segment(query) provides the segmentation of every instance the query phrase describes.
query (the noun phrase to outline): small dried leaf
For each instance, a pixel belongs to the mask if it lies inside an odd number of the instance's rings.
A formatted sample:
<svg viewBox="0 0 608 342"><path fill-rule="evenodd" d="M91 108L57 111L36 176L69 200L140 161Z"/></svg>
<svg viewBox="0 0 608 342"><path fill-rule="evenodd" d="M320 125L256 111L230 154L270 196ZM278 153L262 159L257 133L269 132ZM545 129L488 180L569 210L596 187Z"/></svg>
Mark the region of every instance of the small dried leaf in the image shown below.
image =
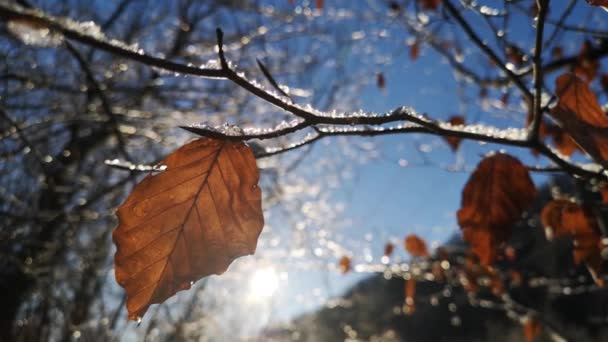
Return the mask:
<svg viewBox="0 0 608 342"><path fill-rule="evenodd" d="M411 61L414 61L418 59L420 52L420 42L417 40L416 40L410 45L409 56Z"/></svg>
<svg viewBox="0 0 608 342"><path fill-rule="evenodd" d="M405 299L404 312L407 314L411 314L415 312L415 301L414 301L416 290L416 280L413 278L409 278L411 279L406 280L404 290Z"/></svg>
<svg viewBox="0 0 608 342"><path fill-rule="evenodd" d="M385 245L384 252L384 256L389 257L391 256L394 250L394 247L392 243L388 243Z"/></svg>
<svg viewBox="0 0 608 342"><path fill-rule="evenodd" d="M425 241L421 239L421 238L414 234L410 234L405 238L404 242L404 246L407 252L408 252L414 257L428 257L429 253Z"/></svg>
<svg viewBox="0 0 608 342"><path fill-rule="evenodd" d="M593 81L597 75L600 68L600 64L599 60L595 57L590 55L590 51L591 51L593 47L589 41L585 41L581 47L574 70L575 74L585 80L589 83Z"/></svg>
<svg viewBox="0 0 608 342"><path fill-rule="evenodd" d="M462 139L459 137L449 136L444 138L454 152L458 150L460 144ZM463 116L457 115L453 115L455 116L450 117L447 122L452 125L455 126L460 126L465 124L465 119Z"/></svg>
<svg viewBox="0 0 608 342"><path fill-rule="evenodd" d="M117 212L119 224L113 233L113 239L117 247L115 258L115 273L117 281L127 291L127 307L130 320L143 316L150 304L161 303L181 290L189 288L191 283L205 276L224 273L234 259L255 252L258 237L264 224L261 202L261 191L257 184L259 177L256 161L250 149L242 142L223 141L207 138L201 138L183 146L165 158L161 163L168 168L162 173L145 177L135 188Z"/></svg>
<svg viewBox="0 0 608 342"><path fill-rule="evenodd" d="M557 78L556 83L556 93L559 99L558 104L551 110L551 114L560 124L562 128L568 132L580 147L599 163L608 168L608 119L598 102L596 97L585 81L581 79L572 73L565 73Z"/></svg>
<svg viewBox="0 0 608 342"><path fill-rule="evenodd" d="M526 342L534 342L536 336L540 334L541 330L541 326L538 320L537 320L533 318L528 318L522 323L523 333L526 340Z"/></svg>
<svg viewBox="0 0 608 342"><path fill-rule="evenodd" d="M603 280L599 278L602 268L601 243L601 237L594 215L588 210L577 204L564 199L550 201L543 209L541 213L541 219L548 240L563 236L570 236L573 240L574 245L573 254L573 259L576 265L585 262L596 282L599 286L603 286Z"/></svg>
<svg viewBox="0 0 608 342"><path fill-rule="evenodd" d="M442 0L418 0L418 2L424 10L436 10L439 6Z"/></svg>
<svg viewBox="0 0 608 342"><path fill-rule="evenodd" d="M483 265L489 265L496 260L498 253L498 246L506 241L510 236L511 228L521 215L532 203L536 195L536 190L527 170L523 164L515 158L505 154L496 154L485 158L481 161L466 184L462 194L462 203L457 215L458 221L463 233L464 239L470 244L473 251Z"/></svg>
<svg viewBox="0 0 608 342"><path fill-rule="evenodd" d="M552 57L556 59L561 59L563 56L563 49L561 46L557 46L552 49Z"/></svg>
<svg viewBox="0 0 608 342"><path fill-rule="evenodd" d="M376 76L376 84L379 89L385 89L385 87L386 83L385 78L383 73L378 73Z"/></svg>
<svg viewBox="0 0 608 342"><path fill-rule="evenodd" d="M351 259L347 256L342 256L339 261L339 268L342 274L344 274L348 273L351 269Z"/></svg>
<svg viewBox="0 0 608 342"><path fill-rule="evenodd" d="M508 61L518 66L522 65L525 61L525 56L523 52L517 46L511 45L507 45L505 49L505 53Z"/></svg>
<svg viewBox="0 0 608 342"><path fill-rule="evenodd" d="M316 0L315 5L316 8L319 9L323 9L324 5L324 0Z"/></svg>

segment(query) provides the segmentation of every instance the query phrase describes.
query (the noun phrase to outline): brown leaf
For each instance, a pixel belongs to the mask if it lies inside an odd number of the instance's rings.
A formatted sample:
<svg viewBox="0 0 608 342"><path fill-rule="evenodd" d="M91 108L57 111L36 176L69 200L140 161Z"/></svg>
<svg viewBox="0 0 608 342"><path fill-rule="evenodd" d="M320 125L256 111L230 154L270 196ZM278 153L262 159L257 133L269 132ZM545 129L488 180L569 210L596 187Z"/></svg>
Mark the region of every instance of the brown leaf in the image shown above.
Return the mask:
<svg viewBox="0 0 608 342"><path fill-rule="evenodd" d="M421 5L422 9L429 10L434 10L438 8L441 2L441 0L418 0L418 3Z"/></svg>
<svg viewBox="0 0 608 342"><path fill-rule="evenodd" d="M555 148L562 154L566 156L570 156L576 151L580 149L570 134L569 134L559 126L553 124L545 123L541 128L544 126L545 135L552 137Z"/></svg>
<svg viewBox="0 0 608 342"><path fill-rule="evenodd" d="M593 47L589 41L584 41L583 45L582 45L578 55L576 64L574 68L574 73L589 83L595 79L600 68L600 62L596 57L589 55Z"/></svg>
<svg viewBox="0 0 608 342"><path fill-rule="evenodd" d="M600 79L600 83L604 92L608 93L608 74L606 73L605 73L601 75Z"/></svg>
<svg viewBox="0 0 608 342"><path fill-rule="evenodd" d="M589 4L593 6L597 6L608 7L608 0L586 0Z"/></svg>
<svg viewBox="0 0 608 342"><path fill-rule="evenodd" d="M594 215L588 210L573 202L563 199L550 201L543 209L541 215L541 219L548 240L562 236L570 236L573 240L574 245L573 254L573 259L576 265L585 262L596 282L599 286L603 286L603 280L599 277L602 267L601 244L601 237Z"/></svg>
<svg viewBox="0 0 608 342"><path fill-rule="evenodd" d="M383 73L378 73L376 76L376 84L379 89L384 89L386 84L385 78Z"/></svg>
<svg viewBox="0 0 608 342"><path fill-rule="evenodd" d="M117 212L119 224L113 233L113 239L117 247L115 258L115 273L117 281L127 292L127 306L129 319L136 319L143 316L150 304L161 303L178 291L189 288L191 283L205 276L224 273L234 259L255 252L258 237L264 224L261 202L261 191L257 184L259 177L256 161L251 150L244 143L201 138L183 146L165 158L161 163L167 167L165 172L145 177L135 188Z"/></svg>
<svg viewBox="0 0 608 342"><path fill-rule="evenodd" d="M522 323L523 333L526 340L526 342L533 342L536 336L540 333L541 329L541 325L540 325L539 321L533 318L528 318Z"/></svg>
<svg viewBox="0 0 608 342"><path fill-rule="evenodd" d="M339 268L342 273L343 274L344 274L348 273L351 269L351 259L347 256L342 256L339 261Z"/></svg>
<svg viewBox="0 0 608 342"><path fill-rule="evenodd" d="M526 56L524 54L517 46L513 45L507 45L505 48L505 54L507 58L507 60L517 66L521 66L525 61Z"/></svg>
<svg viewBox="0 0 608 342"><path fill-rule="evenodd" d="M453 152L457 151L462 139L460 137L448 136L449 137L445 137L445 139L451 148ZM455 115L451 117L450 117L447 122L452 125L455 126L460 126L465 124L465 119L463 116Z"/></svg>
<svg viewBox="0 0 608 342"><path fill-rule="evenodd" d="M315 5L316 8L319 9L323 9L324 5L324 0L316 0Z"/></svg>
<svg viewBox="0 0 608 342"><path fill-rule="evenodd" d="M510 237L511 227L520 217L523 212L531 205L536 195L536 190L527 170L523 164L515 158L505 154L497 154L485 158L480 162L463 189L461 207L457 214L458 221L463 233L464 239L470 244L473 251L483 265L489 265L495 261L498 253L498 246L504 242Z"/></svg>
<svg viewBox="0 0 608 342"><path fill-rule="evenodd" d="M561 59L563 56L563 48L560 46L555 46L552 50L551 54L554 59Z"/></svg>
<svg viewBox="0 0 608 342"><path fill-rule="evenodd" d="M414 60L418 59L420 52L420 42L417 40L416 40L410 45L409 56L411 61L416 61Z"/></svg>
<svg viewBox="0 0 608 342"><path fill-rule="evenodd" d="M414 234L410 234L405 238L404 242L404 246L407 251L414 257L428 257L429 255L425 241L421 239L421 238Z"/></svg>
<svg viewBox="0 0 608 342"><path fill-rule="evenodd" d="M415 304L414 300L416 289L416 280L413 278L409 278L411 279L406 280L404 290L405 299L404 312L407 314L411 314L415 312Z"/></svg>
<svg viewBox="0 0 608 342"><path fill-rule="evenodd" d="M600 106L596 97L585 81L578 77L572 73L565 73L557 78L556 83L556 93L559 99L558 104L552 109L550 113L560 124L562 128L568 132L580 147L599 163L606 167L608 166L608 119Z"/></svg>
<svg viewBox="0 0 608 342"><path fill-rule="evenodd" d="M388 243L385 245L384 252L384 256L389 257L391 256L394 250L394 247L392 243Z"/></svg>

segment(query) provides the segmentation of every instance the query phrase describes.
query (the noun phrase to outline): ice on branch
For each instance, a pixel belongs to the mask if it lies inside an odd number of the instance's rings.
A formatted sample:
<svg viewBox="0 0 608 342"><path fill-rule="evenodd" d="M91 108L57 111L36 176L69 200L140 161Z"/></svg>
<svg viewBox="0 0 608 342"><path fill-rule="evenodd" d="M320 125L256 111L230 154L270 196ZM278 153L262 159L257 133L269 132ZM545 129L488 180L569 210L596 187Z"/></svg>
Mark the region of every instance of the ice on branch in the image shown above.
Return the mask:
<svg viewBox="0 0 608 342"><path fill-rule="evenodd" d="M118 159L114 159L112 160L105 160L104 163L109 166L117 168L122 169L133 171L152 172L163 172L168 168L164 165L152 165L134 164L130 162L126 161L122 161Z"/></svg>
<svg viewBox="0 0 608 342"><path fill-rule="evenodd" d="M60 34L39 23L27 20L10 20L7 25L8 30L17 38L27 45L30 45L44 47L54 47L60 45L63 41L63 36Z"/></svg>

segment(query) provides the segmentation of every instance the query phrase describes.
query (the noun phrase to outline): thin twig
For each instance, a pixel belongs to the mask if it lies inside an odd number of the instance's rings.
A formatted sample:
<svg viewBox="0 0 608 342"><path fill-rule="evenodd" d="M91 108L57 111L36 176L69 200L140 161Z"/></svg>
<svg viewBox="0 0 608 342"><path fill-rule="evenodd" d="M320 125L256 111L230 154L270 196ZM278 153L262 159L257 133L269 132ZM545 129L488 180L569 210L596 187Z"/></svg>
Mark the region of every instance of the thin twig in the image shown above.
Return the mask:
<svg viewBox="0 0 608 342"><path fill-rule="evenodd" d="M535 43L535 48L533 56L533 69L534 99L534 106L531 125L530 124L529 140L533 141L537 141L539 137L539 132L542 120L542 110L541 105L543 81L542 60L543 38L545 20L549 3L549 0L536 0L539 10L537 19Z"/></svg>

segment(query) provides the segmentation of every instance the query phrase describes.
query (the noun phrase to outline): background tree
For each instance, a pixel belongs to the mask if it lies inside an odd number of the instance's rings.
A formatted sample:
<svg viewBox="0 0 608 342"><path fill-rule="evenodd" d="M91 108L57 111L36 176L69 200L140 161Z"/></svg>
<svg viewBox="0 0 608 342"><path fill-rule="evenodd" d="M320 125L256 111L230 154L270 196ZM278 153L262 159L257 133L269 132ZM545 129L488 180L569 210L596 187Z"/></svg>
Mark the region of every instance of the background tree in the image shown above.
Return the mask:
<svg viewBox="0 0 608 342"><path fill-rule="evenodd" d="M354 253L325 231L340 221L340 207L327 192L338 185L356 162L376 157L386 150L357 139L334 140L333 136L428 135L446 138L452 149L458 150L461 138L537 153L538 160L518 150L511 151L525 163L500 155L484 159L466 185L458 221L473 249L470 258L454 259L447 279L464 287L475 282L494 291L495 300L520 317L541 316L494 289L504 282L506 269L490 266L508 255L509 229L531 205L535 191L527 173L559 172L582 180L578 204L554 203L543 223L564 222L563 215L576 215L575 226L551 227L589 247L573 255L576 262L590 267L595 285L587 285L594 292L601 284L602 221L600 199L589 199L605 179L605 112L596 102L605 98L601 60L608 52L603 26L579 26L585 15L593 21L605 15L600 8L574 1L564 4L545 1L497 1L482 5L466 1L370 1L363 4L277 1L261 2L153 2L125 0L110 4L62 1L1 3L4 65L2 72L2 179L2 263L0 285L9 296L2 299L2 333L6 339L64 339L92 336L120 336L125 330L124 295L113 279L110 238L114 209L145 171L161 172L151 166L192 136L187 131L220 140L249 140L262 171L266 226L259 248L287 257L284 264L297 268L297 254L270 248L277 237L295 238L297 247L319 238L335 258ZM383 115L359 111L358 93L372 84L381 89L391 89L391 75L380 71L407 53L412 62L431 49L426 59L442 57L455 76L463 116L436 106L437 113L422 114L401 105ZM159 305L136 334L146 337L202 337L209 331L194 330L186 322L200 321L201 312L212 321L214 303L199 304L206 281L202 281L180 305ZM392 253L385 251L385 264L356 264L355 271L385 272L406 278L427 279L432 269L404 273L387 266ZM413 150L421 153L420 165L443 167L427 156L428 144L414 144ZM326 151L306 155L319 141L342 141ZM484 147L472 147L466 155L476 164ZM302 266L323 268L334 260L325 259ZM449 171L469 171L468 165L459 160ZM267 82L267 89L243 75L241 71ZM497 194L493 201L479 201L486 192ZM297 229L288 233L279 229L288 223ZM341 264L345 271L351 269L348 255ZM590 232L577 239L581 226ZM246 128L221 126L226 121ZM223 78L232 82L213 81L205 78Z"/></svg>

